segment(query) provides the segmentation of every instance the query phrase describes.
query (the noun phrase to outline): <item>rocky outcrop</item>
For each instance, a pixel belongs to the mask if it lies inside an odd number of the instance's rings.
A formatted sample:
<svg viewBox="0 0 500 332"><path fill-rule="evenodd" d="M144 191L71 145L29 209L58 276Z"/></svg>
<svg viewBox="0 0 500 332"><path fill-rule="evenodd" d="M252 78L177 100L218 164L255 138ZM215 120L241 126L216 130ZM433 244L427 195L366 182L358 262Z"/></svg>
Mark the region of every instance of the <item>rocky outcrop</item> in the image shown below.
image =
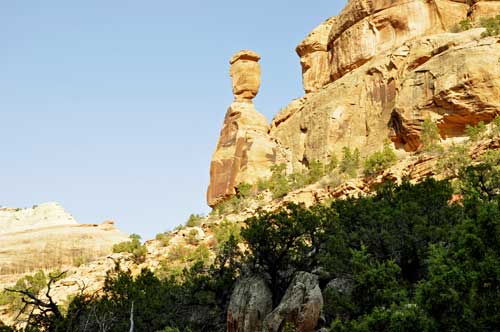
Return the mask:
<svg viewBox="0 0 500 332"><path fill-rule="evenodd" d="M393 1L351 0L339 16L331 18L316 28L297 48L297 52L300 57L303 71L303 82L306 93L315 91L326 84L335 81L347 73L359 67L377 55L398 46L411 39L420 36L446 32L454 25L466 18L470 5L464 0L399 0Z"/></svg>
<svg viewBox="0 0 500 332"><path fill-rule="evenodd" d="M500 114L500 44L498 38L481 38L482 29L476 29L458 35L452 34L436 35L402 47L393 53L393 65L405 72L398 86L398 93L390 123L393 133L392 139L398 145L409 151L415 151L420 145L421 124L426 117L433 119L438 126L443 139L464 135L465 125L476 125L479 121L489 122Z"/></svg>
<svg viewBox="0 0 500 332"><path fill-rule="evenodd" d="M264 319L272 310L272 295L264 279L258 276L251 276L238 281L232 294L228 310L227 319L227 332L262 332L262 323Z"/></svg>
<svg viewBox="0 0 500 332"><path fill-rule="evenodd" d="M326 84L330 82L329 58L328 45L330 32L337 19L334 17L327 20L317 27L297 46L296 51L300 58L300 62L302 67L303 85L306 93L312 92L317 90Z"/></svg>
<svg viewBox="0 0 500 332"><path fill-rule="evenodd" d="M218 143L210 167L210 182L207 194L207 201L210 206L214 206L236 193L236 186L241 183L254 183L260 178L264 178L270 175L270 168L279 158L276 142L267 135L269 129L268 122L264 115L257 112L252 100L257 95L260 84L260 67L258 63L260 57L253 51L240 51L233 56L230 61L231 67L230 72L232 80L233 92L235 100L227 111Z"/></svg>
<svg viewBox="0 0 500 332"><path fill-rule="evenodd" d="M385 139L390 138L398 148L413 152L420 147L420 137L423 120L428 117L436 122L444 139L463 135L466 124L474 125L480 121L488 122L500 113L500 45L498 37L482 38L483 29L475 29L461 33L446 33L423 37L407 42L389 52L376 56L356 70L291 104L277 115L271 124L270 135L289 150L290 162L294 169L299 169L312 160L326 161L333 155L341 157L343 147L358 148L363 157L381 148Z"/></svg>
<svg viewBox="0 0 500 332"><path fill-rule="evenodd" d="M417 151L421 146L422 124L427 117L435 122L443 140L463 136L466 125L474 125L481 121L488 123L500 113L500 37L483 37L484 28L457 33L448 32L459 22L467 18L475 20L496 15L500 1L430 0L350 0L345 8L338 16L328 19L315 29L298 45L296 50L301 59L305 96L293 101L279 112L267 128L264 120L251 122L261 124L248 131L237 116L231 116L231 107L226 118L218 147L211 165L211 179L208 195L209 205L213 206L236 193L235 187L242 182L255 183L259 178L269 176L269 167L278 163L287 163L287 172L303 171L313 161L328 162L334 156L340 159L344 148L359 149L362 159L381 149L388 138L398 150L409 152ZM240 108L253 110L245 112L248 118L256 119L252 104ZM254 93L248 93L249 97L234 99L248 101Z"/></svg>
<svg viewBox="0 0 500 332"><path fill-rule="evenodd" d="M111 247L116 243L128 240L127 235L119 231L110 220L100 225L81 225L57 203L47 203L25 209L18 209L6 208L0 209L0 241L2 248L0 255L0 283L4 280L8 280L12 274L17 279L17 274L30 272L41 269L53 269L68 265L80 264L111 253Z"/></svg>
<svg viewBox="0 0 500 332"><path fill-rule="evenodd" d="M472 6L469 11L470 15L469 16L473 21L477 21L483 18L488 17L492 17L500 14L500 1L496 0L476 0Z"/></svg>
<svg viewBox="0 0 500 332"><path fill-rule="evenodd" d="M255 52L247 50L237 52L230 60L230 76L232 80L232 84L233 94L236 102L252 102L253 98L257 95L260 87L261 79L261 68L258 62L260 60L260 56Z"/></svg>
<svg viewBox="0 0 500 332"><path fill-rule="evenodd" d="M311 274L306 272L298 272L294 277L279 305L265 318L263 331L268 332L279 332L287 322L292 324L297 332L314 332L320 318L321 312L323 305L323 298L317 276Z"/></svg>

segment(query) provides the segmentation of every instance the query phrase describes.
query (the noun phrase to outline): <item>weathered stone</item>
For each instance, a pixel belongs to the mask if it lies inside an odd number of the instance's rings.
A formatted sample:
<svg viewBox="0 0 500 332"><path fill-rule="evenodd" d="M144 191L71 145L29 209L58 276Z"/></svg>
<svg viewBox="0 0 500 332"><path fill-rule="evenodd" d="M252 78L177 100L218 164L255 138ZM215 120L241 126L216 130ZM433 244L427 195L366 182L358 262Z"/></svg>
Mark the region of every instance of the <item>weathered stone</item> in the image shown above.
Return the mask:
<svg viewBox="0 0 500 332"><path fill-rule="evenodd" d="M238 281L231 296L227 317L227 332L261 332L263 319L272 311L272 295L264 279L258 276L251 276Z"/></svg>
<svg viewBox="0 0 500 332"><path fill-rule="evenodd" d="M427 39L426 43L415 44L415 49L419 52L433 44L433 51L429 47L427 56L420 59L428 59L413 70L408 70L398 87L398 93L391 121L391 125L395 134L393 141L407 150L412 152L420 146L421 125L425 117L435 121L439 128L442 138L458 137L464 134L466 124L475 125L481 121L488 123L500 113L500 45L497 38L489 38L481 39L482 28L455 35L440 35Z"/></svg>
<svg viewBox="0 0 500 332"><path fill-rule="evenodd" d="M367 0L350 0L344 9L337 17L333 17L327 20L311 32L297 47L297 52L301 59L303 75L303 82L306 93L312 92L359 67L377 55L392 49L413 38L447 31L456 24L466 18L470 6L466 0L381 0L377 1ZM476 7L482 8L479 2Z"/></svg>
<svg viewBox="0 0 500 332"><path fill-rule="evenodd" d="M437 6L434 1L416 0L412 1L388 1L385 7L380 5L369 10L370 15L357 22L338 35L333 33L329 48L331 55L331 79L335 80L341 77L346 73L362 65L378 54L388 51L415 37L445 32L454 24L466 18L468 6L464 4L458 4L451 1L440 1L441 6Z"/></svg>
<svg viewBox="0 0 500 332"><path fill-rule="evenodd" d="M230 75L232 79L233 94L236 102L250 102L257 94L260 88L261 76L261 70L259 62L260 56L255 52L247 50L244 50L234 54L230 61Z"/></svg>
<svg viewBox="0 0 500 332"><path fill-rule="evenodd" d="M306 272L298 272L293 279L291 283L277 308L276 308L264 319L264 332L278 332L288 322L294 325L297 332L314 332L320 318L323 305L323 298L317 276L311 274Z"/></svg>
<svg viewBox="0 0 500 332"><path fill-rule="evenodd" d="M376 56L361 67L302 99L299 104L292 104L277 115L271 124L270 135L278 141L280 146L287 148L289 162L294 170L300 170L304 165L313 160L327 161L333 154L341 159L343 147L358 148L363 158L380 149L387 138L391 139L397 148L412 152L419 148L421 125L426 116L435 120L443 138L464 135L465 124L475 124L481 121L488 122L499 114L500 106L500 45L498 37L481 38L482 29L474 29L460 33L446 33L422 37L407 42L392 51Z"/></svg>
<svg viewBox="0 0 500 332"><path fill-rule="evenodd" d="M210 168L210 182L207 194L208 204L213 207L236 193L236 186L242 182L253 184L259 179L270 176L270 168L277 160L282 159L279 155L276 142L268 136L268 122L264 115L257 112L252 101L253 97L257 94L260 83L260 68L257 63L259 56L253 51L242 51L235 54L231 60L231 75L233 83L233 91L235 100L227 111L217 146L213 156Z"/></svg>
<svg viewBox="0 0 500 332"><path fill-rule="evenodd" d="M214 206L236 193L235 189L239 183L255 183L258 179L270 176L270 168L276 160L276 143L267 135L268 127L266 118L255 110L253 103L234 102L227 111L217 147L212 159L210 171L210 183L207 193L207 201L210 206Z"/></svg>
<svg viewBox="0 0 500 332"><path fill-rule="evenodd" d="M332 17L324 22L316 28L297 46L296 51L300 58L302 68L303 82L304 89L306 93L312 92L317 90L326 84L330 81L328 42L331 29L336 22L336 18Z"/></svg>
<svg viewBox="0 0 500 332"><path fill-rule="evenodd" d="M471 11L470 17L473 21L477 21L483 18L495 17L496 15L500 15L500 1L496 0L488 0L484 1L477 1L471 8L470 13Z"/></svg>
<svg viewBox="0 0 500 332"><path fill-rule="evenodd" d="M22 273L27 273L43 269L55 269L65 265L72 265L76 262L83 259L89 260L112 253L111 249L114 244L128 240L128 236L120 231L112 224L108 222L101 225L86 225L78 224L74 218L57 203L45 203L34 207L22 209L0 208L0 241L2 248L0 255L0 276L6 277Z"/></svg>

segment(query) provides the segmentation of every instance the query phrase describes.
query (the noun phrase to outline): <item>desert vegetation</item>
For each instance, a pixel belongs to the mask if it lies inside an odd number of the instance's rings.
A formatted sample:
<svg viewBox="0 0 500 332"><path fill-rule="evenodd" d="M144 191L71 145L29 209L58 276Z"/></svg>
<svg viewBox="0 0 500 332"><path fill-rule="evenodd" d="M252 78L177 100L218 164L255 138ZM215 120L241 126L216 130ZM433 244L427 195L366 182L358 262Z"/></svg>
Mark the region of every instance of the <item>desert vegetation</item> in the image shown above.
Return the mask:
<svg viewBox="0 0 500 332"><path fill-rule="evenodd" d="M474 22L468 19L463 20L456 25L450 31L456 33L461 32L469 30L473 28L484 28L487 30L482 33L482 37L496 36L500 34L500 15L496 15L496 16L488 18L481 18L478 22Z"/></svg>
<svg viewBox="0 0 500 332"><path fill-rule="evenodd" d="M498 287L500 252L500 156L489 152L477 165L456 162L457 186L446 180L427 179L419 184L402 183L398 185L388 182L380 186L373 196L334 201L327 205L319 205L311 208L290 204L275 212L262 211L246 221L241 229L233 229L229 222L220 225L215 259L209 264L206 259L207 248L202 246L198 253L179 252L176 256L189 257L196 263L175 273L159 276L146 269L135 277L129 272L118 269L108 274L103 292L99 296L79 295L71 303L66 314L61 317L52 316L51 329L34 324L29 331L100 331L98 323L104 316L113 322L108 331L128 331L132 304L134 308L134 324L138 331L225 331L225 317L232 288L237 279L253 273L263 276L272 292L273 304L279 303L295 271L315 272L323 286L334 280L342 280L347 288L342 289L322 287L325 319L321 327L329 331L494 331L500 324ZM290 332L295 330L294 324L288 321L286 327ZM460 200L452 200L458 189Z"/></svg>

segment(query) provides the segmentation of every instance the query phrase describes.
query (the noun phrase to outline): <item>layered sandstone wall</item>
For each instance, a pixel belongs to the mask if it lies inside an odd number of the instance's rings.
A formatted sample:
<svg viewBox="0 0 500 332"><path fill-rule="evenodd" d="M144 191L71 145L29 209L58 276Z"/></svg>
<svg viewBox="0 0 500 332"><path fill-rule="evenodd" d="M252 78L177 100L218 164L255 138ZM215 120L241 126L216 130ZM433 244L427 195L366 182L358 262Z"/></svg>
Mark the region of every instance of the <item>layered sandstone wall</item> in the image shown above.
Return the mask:
<svg viewBox="0 0 500 332"><path fill-rule="evenodd" d="M112 222L108 221L100 225L92 225L78 224L76 220L57 203L48 203L25 209L16 209L6 208L0 209L0 242L2 246L0 253L0 281L18 278L18 274L27 273L42 269L56 269L65 266L92 260L103 255L111 254L111 249L114 244L128 240L128 236L117 229Z"/></svg>
<svg viewBox="0 0 500 332"><path fill-rule="evenodd" d="M213 206L236 193L235 189L240 182L255 183L259 178L269 176L269 168L278 163L287 163L287 172L302 171L312 161L326 162L333 156L341 158L343 148L356 149L365 157L382 148L385 140L390 139L396 149L408 152L417 151L421 146L420 136L424 119L429 118L437 124L442 140L464 135L465 127L483 121L487 123L500 114L500 39L496 37L483 37L484 28L451 34L452 28L464 19L475 21L500 14L500 1L440 0L350 0L345 8L338 16L330 18L313 30L296 48L302 67L305 96L293 101L276 115L269 127L263 117L255 114L251 98L244 100L249 116L242 116L245 112L233 112L233 106L229 109L211 167L211 180L208 195L209 205ZM246 117L259 124L250 130L245 127Z"/></svg>
<svg viewBox="0 0 500 332"><path fill-rule="evenodd" d="M359 67L377 55L390 50L408 41L417 37L441 33L449 31L454 25L467 18L475 20L485 17L490 17L500 12L500 2L496 0L478 1L456 0L350 0L345 8L338 16L330 18L316 28L297 46L296 50L301 60L304 90L308 93L315 91L325 85L338 79L347 73Z"/></svg>

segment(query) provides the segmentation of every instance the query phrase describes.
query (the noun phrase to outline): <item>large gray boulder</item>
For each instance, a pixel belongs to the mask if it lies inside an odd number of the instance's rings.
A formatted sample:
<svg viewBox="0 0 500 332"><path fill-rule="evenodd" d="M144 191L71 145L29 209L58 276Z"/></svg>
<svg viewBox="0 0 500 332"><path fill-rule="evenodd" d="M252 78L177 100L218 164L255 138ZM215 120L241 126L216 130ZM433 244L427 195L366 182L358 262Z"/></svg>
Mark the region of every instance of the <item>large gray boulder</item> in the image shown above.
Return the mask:
<svg viewBox="0 0 500 332"><path fill-rule="evenodd" d="M254 275L239 280L236 285L231 297L227 317L227 332L262 332L262 325L264 318L272 311L272 294L264 279L262 277Z"/></svg>
<svg viewBox="0 0 500 332"><path fill-rule="evenodd" d="M284 327L287 322L293 325L298 332L314 332L320 318L323 305L323 298L319 284L318 277L310 273L304 272L297 272L292 281L279 305L265 318L263 332L277 332Z"/></svg>

